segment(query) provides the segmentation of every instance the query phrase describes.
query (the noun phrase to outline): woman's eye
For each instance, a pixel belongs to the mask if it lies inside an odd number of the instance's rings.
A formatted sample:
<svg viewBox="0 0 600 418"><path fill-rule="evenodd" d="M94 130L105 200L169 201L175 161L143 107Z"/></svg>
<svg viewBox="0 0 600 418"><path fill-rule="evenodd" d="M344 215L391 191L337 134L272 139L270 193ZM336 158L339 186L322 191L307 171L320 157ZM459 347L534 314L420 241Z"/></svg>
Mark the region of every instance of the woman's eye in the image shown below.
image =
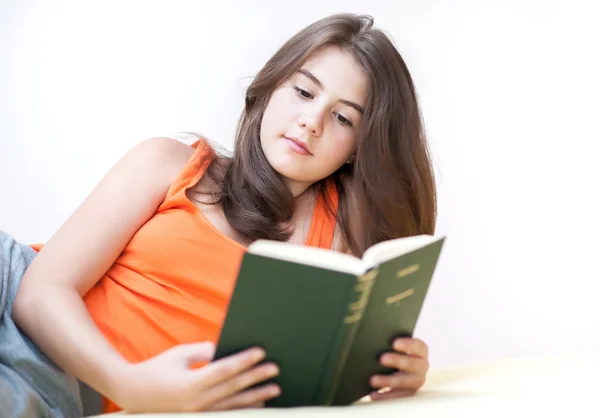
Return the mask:
<svg viewBox="0 0 600 418"><path fill-rule="evenodd" d="M312 94L311 94L307 91L299 87L294 87L297 92L304 98L310 99L313 98Z"/></svg>
<svg viewBox="0 0 600 418"><path fill-rule="evenodd" d="M343 116L339 114L336 114L336 117L341 124L345 125L352 126L352 123L348 119Z"/></svg>

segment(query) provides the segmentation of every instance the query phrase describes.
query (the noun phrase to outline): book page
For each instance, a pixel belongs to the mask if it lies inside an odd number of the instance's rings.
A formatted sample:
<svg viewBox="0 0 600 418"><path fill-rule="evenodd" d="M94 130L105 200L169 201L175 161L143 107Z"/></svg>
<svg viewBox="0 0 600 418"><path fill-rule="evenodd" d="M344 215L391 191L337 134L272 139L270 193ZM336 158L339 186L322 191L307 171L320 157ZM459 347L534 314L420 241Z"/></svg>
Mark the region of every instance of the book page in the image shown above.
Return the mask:
<svg viewBox="0 0 600 418"><path fill-rule="evenodd" d="M317 267L357 275L364 273L365 269L362 260L348 254L326 249L282 242L263 240L259 240L248 246L248 252L273 258Z"/></svg>
<svg viewBox="0 0 600 418"><path fill-rule="evenodd" d="M375 266L399 256L403 254L408 253L443 238L429 235L420 235L409 237L396 239L379 243L366 250L363 256L363 260L365 267Z"/></svg>

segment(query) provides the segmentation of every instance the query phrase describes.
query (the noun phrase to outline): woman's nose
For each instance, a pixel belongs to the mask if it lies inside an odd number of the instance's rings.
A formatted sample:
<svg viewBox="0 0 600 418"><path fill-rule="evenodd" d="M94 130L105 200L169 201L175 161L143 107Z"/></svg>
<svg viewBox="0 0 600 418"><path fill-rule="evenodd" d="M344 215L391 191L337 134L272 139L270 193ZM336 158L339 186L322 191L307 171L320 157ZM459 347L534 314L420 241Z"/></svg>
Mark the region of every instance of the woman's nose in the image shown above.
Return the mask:
<svg viewBox="0 0 600 418"><path fill-rule="evenodd" d="M312 113L305 113L301 115L298 119L298 124L302 127L309 130L313 136L319 136L322 134L323 126L323 112L319 111L316 111Z"/></svg>

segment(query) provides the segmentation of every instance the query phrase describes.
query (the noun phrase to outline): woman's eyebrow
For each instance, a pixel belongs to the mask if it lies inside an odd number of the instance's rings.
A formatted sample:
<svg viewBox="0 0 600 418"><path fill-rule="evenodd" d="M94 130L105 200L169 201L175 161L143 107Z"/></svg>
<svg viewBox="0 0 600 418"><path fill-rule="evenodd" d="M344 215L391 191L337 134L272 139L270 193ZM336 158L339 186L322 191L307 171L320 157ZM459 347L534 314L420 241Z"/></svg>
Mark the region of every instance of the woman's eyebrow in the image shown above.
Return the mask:
<svg viewBox="0 0 600 418"><path fill-rule="evenodd" d="M320 80L309 71L305 69L300 69L298 72L302 74L308 78L320 88L323 89L324 87ZM339 100L341 102L356 109L356 110L362 114L364 113L364 112L363 108L359 105L351 101L343 99Z"/></svg>

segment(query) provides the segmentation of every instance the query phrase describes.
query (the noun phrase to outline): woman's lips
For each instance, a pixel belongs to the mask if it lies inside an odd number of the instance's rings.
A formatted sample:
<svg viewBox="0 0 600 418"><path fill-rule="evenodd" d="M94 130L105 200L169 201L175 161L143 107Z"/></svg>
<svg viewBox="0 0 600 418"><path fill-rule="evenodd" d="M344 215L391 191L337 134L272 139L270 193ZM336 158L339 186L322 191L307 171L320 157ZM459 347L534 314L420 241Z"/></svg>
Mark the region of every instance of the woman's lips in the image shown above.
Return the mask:
<svg viewBox="0 0 600 418"><path fill-rule="evenodd" d="M303 142L296 138L284 136L284 137L287 141L290 148L293 151L301 155L308 156L312 155L308 148Z"/></svg>

